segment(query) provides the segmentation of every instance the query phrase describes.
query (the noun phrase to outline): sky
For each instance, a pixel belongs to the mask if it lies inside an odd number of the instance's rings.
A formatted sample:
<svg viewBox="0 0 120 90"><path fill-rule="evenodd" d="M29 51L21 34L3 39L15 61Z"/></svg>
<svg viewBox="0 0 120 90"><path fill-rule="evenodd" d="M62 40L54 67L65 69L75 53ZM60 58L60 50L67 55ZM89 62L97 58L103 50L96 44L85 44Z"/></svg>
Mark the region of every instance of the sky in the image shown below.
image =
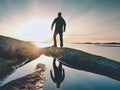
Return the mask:
<svg viewBox="0 0 120 90"><path fill-rule="evenodd" d="M64 34L64 42L78 43L83 42L120 42L120 0L0 0L0 35L8 36L11 37L24 40L30 40L39 42L42 41L52 41L53 30L52 32L51 29L51 24L53 20L57 17L58 12L62 12L62 15L66 22L66 31Z"/></svg>

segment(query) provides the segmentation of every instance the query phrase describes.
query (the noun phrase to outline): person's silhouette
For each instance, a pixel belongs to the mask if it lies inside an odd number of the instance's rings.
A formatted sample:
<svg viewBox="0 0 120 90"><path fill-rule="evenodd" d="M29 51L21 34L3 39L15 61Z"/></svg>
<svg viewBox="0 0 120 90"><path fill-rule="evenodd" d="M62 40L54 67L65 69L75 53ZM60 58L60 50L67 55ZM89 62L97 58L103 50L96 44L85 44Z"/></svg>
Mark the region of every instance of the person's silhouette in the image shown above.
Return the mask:
<svg viewBox="0 0 120 90"><path fill-rule="evenodd" d="M53 77L52 70L50 70L50 74L52 79L55 84L56 82L56 87L59 88L60 88L60 85L63 81L65 77L65 72L63 68L62 70L62 64L60 62L58 67L57 68L56 63L56 59L54 59L53 62L54 75Z"/></svg>
<svg viewBox="0 0 120 90"><path fill-rule="evenodd" d="M52 46L57 47L57 44L56 37L58 33L60 37L60 46L63 47L63 30L65 32L66 27L66 23L64 19L62 17L62 13L60 11L58 14L58 17L54 19L53 23L52 21L51 30L52 30L54 25L55 25L55 29L53 37L54 43L54 45Z"/></svg>

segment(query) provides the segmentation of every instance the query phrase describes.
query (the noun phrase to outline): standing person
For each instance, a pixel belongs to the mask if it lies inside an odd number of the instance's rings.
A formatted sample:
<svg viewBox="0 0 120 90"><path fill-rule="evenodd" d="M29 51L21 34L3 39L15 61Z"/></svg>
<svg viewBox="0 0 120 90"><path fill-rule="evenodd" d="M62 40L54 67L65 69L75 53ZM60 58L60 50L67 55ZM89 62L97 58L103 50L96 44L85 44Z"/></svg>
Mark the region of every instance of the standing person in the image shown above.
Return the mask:
<svg viewBox="0 0 120 90"><path fill-rule="evenodd" d="M60 46L63 47L63 30L65 32L66 27L66 23L64 19L62 17L62 13L60 11L58 14L58 17L54 19L53 23L52 21L51 30L52 30L54 25L55 25L55 29L53 37L54 43L54 45L52 46L57 47L57 44L56 37L58 33L60 37Z"/></svg>

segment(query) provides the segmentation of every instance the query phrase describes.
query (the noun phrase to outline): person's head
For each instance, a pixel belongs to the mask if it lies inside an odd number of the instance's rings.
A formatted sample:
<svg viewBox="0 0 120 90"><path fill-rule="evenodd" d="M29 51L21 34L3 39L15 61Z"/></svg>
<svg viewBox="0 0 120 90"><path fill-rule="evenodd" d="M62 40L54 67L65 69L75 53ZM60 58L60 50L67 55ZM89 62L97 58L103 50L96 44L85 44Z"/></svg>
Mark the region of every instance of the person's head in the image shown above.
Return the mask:
<svg viewBox="0 0 120 90"><path fill-rule="evenodd" d="M56 83L57 88L60 88L60 84L58 83Z"/></svg>
<svg viewBox="0 0 120 90"><path fill-rule="evenodd" d="M58 12L58 17L61 17L62 15L62 13L60 12Z"/></svg>

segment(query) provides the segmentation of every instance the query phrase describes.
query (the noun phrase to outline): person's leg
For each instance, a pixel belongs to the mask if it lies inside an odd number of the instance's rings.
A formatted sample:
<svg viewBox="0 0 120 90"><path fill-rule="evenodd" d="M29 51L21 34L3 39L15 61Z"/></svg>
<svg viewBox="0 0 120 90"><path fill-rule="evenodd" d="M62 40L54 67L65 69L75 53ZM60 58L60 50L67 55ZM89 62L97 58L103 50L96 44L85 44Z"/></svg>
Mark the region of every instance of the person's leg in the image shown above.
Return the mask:
<svg viewBox="0 0 120 90"><path fill-rule="evenodd" d="M57 68L56 63L56 59L54 57L53 62L53 66L54 72Z"/></svg>
<svg viewBox="0 0 120 90"><path fill-rule="evenodd" d="M53 38L54 42L54 46L57 47L57 41L56 40L57 32L54 32Z"/></svg>
<svg viewBox="0 0 120 90"><path fill-rule="evenodd" d="M61 72L62 69L62 64L63 63L59 62L59 66L58 67Z"/></svg>
<svg viewBox="0 0 120 90"><path fill-rule="evenodd" d="M63 32L59 32L60 40L60 46L63 47Z"/></svg>

